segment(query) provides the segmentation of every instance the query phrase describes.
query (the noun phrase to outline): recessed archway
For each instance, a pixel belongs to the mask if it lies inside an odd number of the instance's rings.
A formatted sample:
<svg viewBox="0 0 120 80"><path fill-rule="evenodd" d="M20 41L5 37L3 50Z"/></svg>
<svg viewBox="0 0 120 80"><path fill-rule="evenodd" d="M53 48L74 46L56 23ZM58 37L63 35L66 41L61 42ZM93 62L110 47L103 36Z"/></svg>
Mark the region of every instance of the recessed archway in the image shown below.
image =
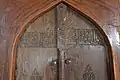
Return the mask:
<svg viewBox="0 0 120 80"><path fill-rule="evenodd" d="M87 19L93 24L96 26L96 27L101 33L106 44L108 50L107 59L107 69L109 70L107 70L109 74L108 73L109 78L108 76L109 79L107 80L114 80L114 75L113 70L114 72L113 67L112 51L111 46L109 41L105 33L99 25L93 20L89 17L83 13L79 11L79 10L68 4L64 2L61 2L68 6L72 9L74 10ZM14 73L15 69L16 57L17 52L16 52L18 41L19 43L19 40L24 33L25 29L28 27L29 23L34 22L37 18L38 20L38 17L42 15L44 13L50 10L58 4L59 3L55 4L50 7L42 12L38 12L40 13L36 15L32 15L35 17L31 19L27 22L25 22L25 24L21 29L17 35L17 37L16 37L13 45L12 54L11 69L10 73L11 71L10 75L11 73L10 77L10 80L14 80Z"/></svg>

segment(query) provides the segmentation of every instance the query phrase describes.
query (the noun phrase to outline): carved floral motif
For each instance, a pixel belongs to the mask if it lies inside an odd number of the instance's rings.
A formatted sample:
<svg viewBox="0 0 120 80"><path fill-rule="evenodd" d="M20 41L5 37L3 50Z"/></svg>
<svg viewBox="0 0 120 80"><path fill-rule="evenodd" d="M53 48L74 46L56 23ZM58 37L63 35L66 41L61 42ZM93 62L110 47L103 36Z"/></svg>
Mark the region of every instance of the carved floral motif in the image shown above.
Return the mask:
<svg viewBox="0 0 120 80"><path fill-rule="evenodd" d="M85 68L83 76L83 80L96 80L95 77L95 75L90 65L88 64Z"/></svg>

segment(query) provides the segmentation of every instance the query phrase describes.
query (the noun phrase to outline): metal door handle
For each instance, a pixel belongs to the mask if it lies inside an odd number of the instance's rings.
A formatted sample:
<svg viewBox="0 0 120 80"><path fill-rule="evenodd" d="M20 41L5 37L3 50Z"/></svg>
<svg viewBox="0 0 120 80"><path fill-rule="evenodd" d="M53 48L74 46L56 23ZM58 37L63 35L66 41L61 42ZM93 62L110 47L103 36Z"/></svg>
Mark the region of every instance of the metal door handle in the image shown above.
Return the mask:
<svg viewBox="0 0 120 80"><path fill-rule="evenodd" d="M49 64L52 66L57 65L58 64L58 60L56 58L55 60L51 60L53 61ZM70 64L72 61L72 59L68 58L70 59L65 59L64 63L66 64Z"/></svg>
<svg viewBox="0 0 120 80"><path fill-rule="evenodd" d="M54 66L58 64L58 60L56 59L54 60L52 60L50 64L52 66Z"/></svg>
<svg viewBox="0 0 120 80"><path fill-rule="evenodd" d="M67 64L69 64L73 61L70 59L71 58L65 60L66 65Z"/></svg>

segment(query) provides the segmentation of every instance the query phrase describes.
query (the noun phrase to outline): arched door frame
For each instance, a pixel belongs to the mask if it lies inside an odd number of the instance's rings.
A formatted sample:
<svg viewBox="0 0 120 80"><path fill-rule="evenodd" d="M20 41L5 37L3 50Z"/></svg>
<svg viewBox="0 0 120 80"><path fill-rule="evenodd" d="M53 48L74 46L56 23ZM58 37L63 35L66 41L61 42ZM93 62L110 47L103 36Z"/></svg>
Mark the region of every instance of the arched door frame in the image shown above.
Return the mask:
<svg viewBox="0 0 120 80"><path fill-rule="evenodd" d="M23 35L25 30L29 25L29 24L33 22L38 18L48 11L49 11L59 4L62 3L63 3L68 6L74 10L87 19L96 26L96 27L101 33L107 46L108 51L107 58L107 66L108 80L115 80L114 73L114 66L113 61L112 48L109 40L107 36L101 27L92 19L88 16L82 12L81 13L80 8L74 5L68 1L62 0L64 1L59 0L61 1L58 1L52 4L51 6L47 6L47 7L42 10L44 11L41 11L41 10L33 14L32 17L26 19L26 20L22 26L20 26L20 29L18 33L15 38L14 43L13 41L12 54L11 58L10 71L10 80L14 80L15 71L16 57L17 51L16 53L17 48L17 44L22 35L22 33Z"/></svg>

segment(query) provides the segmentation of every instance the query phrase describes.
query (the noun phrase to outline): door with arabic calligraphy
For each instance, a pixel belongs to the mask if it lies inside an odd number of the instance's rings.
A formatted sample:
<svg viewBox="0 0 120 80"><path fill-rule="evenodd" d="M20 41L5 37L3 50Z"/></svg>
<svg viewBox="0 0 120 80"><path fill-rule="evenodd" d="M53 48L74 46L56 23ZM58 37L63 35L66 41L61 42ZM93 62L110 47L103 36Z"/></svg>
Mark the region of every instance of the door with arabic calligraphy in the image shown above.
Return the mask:
<svg viewBox="0 0 120 80"><path fill-rule="evenodd" d="M88 20L67 6L63 4L60 4L53 9L43 15L36 20L27 27L24 33L21 37L18 44L17 51L16 61L15 80L108 80L107 65L107 48L102 35L95 25L93 24Z"/></svg>

